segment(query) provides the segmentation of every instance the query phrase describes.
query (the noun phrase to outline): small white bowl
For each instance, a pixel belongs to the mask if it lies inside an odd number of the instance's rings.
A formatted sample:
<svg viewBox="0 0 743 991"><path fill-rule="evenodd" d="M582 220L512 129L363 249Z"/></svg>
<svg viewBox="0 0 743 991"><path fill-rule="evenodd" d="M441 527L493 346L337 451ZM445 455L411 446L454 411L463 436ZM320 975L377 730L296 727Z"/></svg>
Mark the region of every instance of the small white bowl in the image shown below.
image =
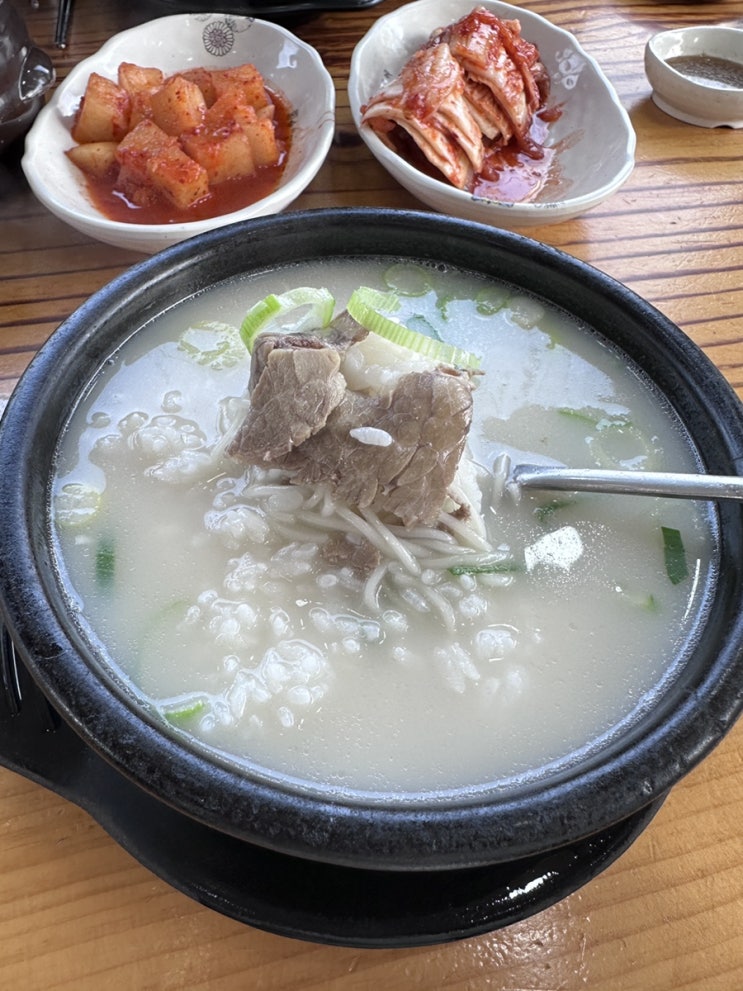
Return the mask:
<svg viewBox="0 0 743 991"><path fill-rule="evenodd" d="M671 116L688 123L709 128L721 126L743 128L743 88L725 88L685 75L668 64L668 59L680 56L705 55L743 64L743 29L723 26L699 26L662 32L649 39L645 49L645 68L647 77L653 89L652 99L659 108Z"/></svg>
<svg viewBox="0 0 743 991"><path fill-rule="evenodd" d="M389 78L395 77L409 56L425 43L434 30L460 18L470 9L459 0L418 0L380 18L356 46L352 58L348 91L353 117L360 134L376 158L411 194L440 212L505 228L533 226L567 220L599 204L625 182L633 170L636 137L628 116L614 90L594 59L585 52L573 36L533 12L493 0L472 0L471 7L483 5L503 19L519 19L524 39L536 44L551 78L551 92L547 106L560 108L561 116L550 124L548 142L556 151L551 177L533 201L516 203L483 199L420 172L384 144L371 128L361 123L362 108Z"/></svg>
<svg viewBox="0 0 743 991"><path fill-rule="evenodd" d="M332 141L335 123L335 91L333 81L316 51L281 26L248 17L211 13L166 16L113 36L97 53L74 67L38 116L27 137L22 166L34 194L54 214L74 228L102 242L149 254L212 228L281 211L303 191L321 167ZM287 163L277 190L244 209L206 220L163 225L143 225L110 220L97 210L87 195L84 177L63 152L74 144L69 128L92 70L115 80L119 63L123 61L159 68L168 74L195 67L225 68L250 62L260 70L270 88L284 96L292 108L292 141Z"/></svg>

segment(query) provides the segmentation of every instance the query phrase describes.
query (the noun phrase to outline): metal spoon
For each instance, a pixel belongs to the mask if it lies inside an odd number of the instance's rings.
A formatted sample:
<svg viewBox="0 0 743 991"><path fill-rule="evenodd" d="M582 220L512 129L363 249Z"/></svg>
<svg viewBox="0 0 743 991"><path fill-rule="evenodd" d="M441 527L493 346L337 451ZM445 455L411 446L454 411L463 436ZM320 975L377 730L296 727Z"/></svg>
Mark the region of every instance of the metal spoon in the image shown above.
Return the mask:
<svg viewBox="0 0 743 991"><path fill-rule="evenodd" d="M710 500L726 499L743 500L743 477L677 473L591 469L577 469L529 464L518 464L507 470L505 488L512 492L522 489L539 489L629 494Z"/></svg>

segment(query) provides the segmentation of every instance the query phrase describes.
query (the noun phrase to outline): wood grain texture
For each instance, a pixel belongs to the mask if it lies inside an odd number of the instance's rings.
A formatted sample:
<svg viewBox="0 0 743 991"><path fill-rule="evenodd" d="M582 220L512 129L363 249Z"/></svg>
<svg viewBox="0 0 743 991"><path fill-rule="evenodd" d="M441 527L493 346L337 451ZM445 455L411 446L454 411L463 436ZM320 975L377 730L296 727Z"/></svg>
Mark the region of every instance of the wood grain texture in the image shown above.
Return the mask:
<svg viewBox="0 0 743 991"><path fill-rule="evenodd" d="M743 729L740 723L716 750L674 789L651 825L617 862L574 895L527 921L476 939L424 949L359 951L303 943L245 927L202 906L169 887L125 853L83 810L11 771L0 770L0 988L38 989L184 989L279 991L343 991L433 989L455 991L740 991L743 985ZM743 131L697 129L671 119L653 105L643 69L643 44L657 30L689 24L732 22L742 14L739 2L665 3L534 0L529 7L573 32L612 80L638 132L637 165L627 184L606 202L577 220L524 232L596 266L644 296L693 337L743 397ZM6 397L38 347L79 304L141 256L91 242L52 217L36 201L21 176L17 149L0 161L0 399ZM302 15L285 23L320 51L338 89L337 135L324 167L292 209L360 205L423 208L370 157L352 125L346 91L351 50L376 17L400 5L394 0L366 10ZM171 10L159 3L76 0L68 50L53 50L55 4L42 0L37 10L18 0L35 42L52 53L60 79L114 32Z"/></svg>

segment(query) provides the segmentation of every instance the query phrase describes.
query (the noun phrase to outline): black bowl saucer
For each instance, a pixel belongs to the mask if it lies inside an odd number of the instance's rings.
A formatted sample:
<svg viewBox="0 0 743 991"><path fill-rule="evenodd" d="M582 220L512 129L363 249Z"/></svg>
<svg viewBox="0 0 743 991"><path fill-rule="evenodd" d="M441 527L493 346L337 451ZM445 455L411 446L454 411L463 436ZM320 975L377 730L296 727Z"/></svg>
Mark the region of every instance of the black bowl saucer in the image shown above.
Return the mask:
<svg viewBox="0 0 743 991"><path fill-rule="evenodd" d="M128 780L94 752L50 706L16 656L5 631L1 631L0 764L48 788L83 808L126 850L153 873L198 902L232 919L277 934L320 943L366 948L423 946L472 937L513 924L544 910L590 881L626 850L659 810L662 798L610 828L568 846L514 861L479 868L418 872L374 871L304 860L256 846L202 824L167 805Z"/></svg>

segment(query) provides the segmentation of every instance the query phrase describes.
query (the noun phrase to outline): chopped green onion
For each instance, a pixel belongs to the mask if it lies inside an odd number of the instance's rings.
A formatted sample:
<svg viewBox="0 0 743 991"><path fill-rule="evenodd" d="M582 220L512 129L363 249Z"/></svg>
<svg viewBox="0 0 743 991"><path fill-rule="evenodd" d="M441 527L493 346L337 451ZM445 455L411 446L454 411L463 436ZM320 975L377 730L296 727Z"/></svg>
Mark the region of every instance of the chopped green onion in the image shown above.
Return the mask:
<svg viewBox="0 0 743 991"><path fill-rule="evenodd" d="M335 304L335 299L326 288L299 287L279 295L270 294L250 308L240 327L240 335L248 351L252 353L255 337L280 318L285 318L295 310L304 310L302 317L288 329L292 332L308 329L325 328L332 321Z"/></svg>
<svg viewBox="0 0 743 991"><path fill-rule="evenodd" d="M547 504L534 508L534 515L540 523L545 523L549 521L555 513L561 510L572 506L574 501L571 499L555 499Z"/></svg>
<svg viewBox="0 0 743 991"><path fill-rule="evenodd" d="M660 605L657 599L652 593L642 594L644 593L631 593L620 587L618 590L624 599L635 607L649 613L655 614L660 612Z"/></svg>
<svg viewBox="0 0 743 991"><path fill-rule="evenodd" d="M363 313L367 309L373 311L373 315L383 316L387 314L396 313L401 308L400 300L397 294L393 292L386 292L363 286L354 290L349 301L348 308L354 319L358 319L351 310L351 308Z"/></svg>
<svg viewBox="0 0 743 991"><path fill-rule="evenodd" d="M562 407L557 410L559 415L596 427L603 413L597 413L594 411L590 411L586 408L576 409L568 407Z"/></svg>
<svg viewBox="0 0 743 991"><path fill-rule="evenodd" d="M511 294L505 287L494 286L482 289L475 295L475 304L478 313L485 316L493 315L502 309L506 304Z"/></svg>
<svg viewBox="0 0 743 991"><path fill-rule="evenodd" d="M622 415L611 417L605 410L595 407L585 406L580 408L566 407L559 407L556 412L560 415L595 427L598 431L634 429L631 421Z"/></svg>
<svg viewBox="0 0 743 991"><path fill-rule="evenodd" d="M245 359L245 350L241 343L237 328L217 321L208 321L186 328L178 342L178 348L199 364L216 370L233 367Z"/></svg>
<svg viewBox="0 0 743 991"><path fill-rule="evenodd" d="M428 357L436 361L459 367L478 369L480 362L480 358L457 347L419 333L399 322L390 318L387 314L396 312L399 308L399 300L394 294L381 292L367 287L360 287L352 294L347 307L349 314L368 331L378 334L391 342Z"/></svg>
<svg viewBox="0 0 743 991"><path fill-rule="evenodd" d="M188 720L201 712L206 708L207 702L203 699L192 699L178 705L163 708L163 714L168 721L175 723L179 723Z"/></svg>
<svg viewBox="0 0 743 991"><path fill-rule="evenodd" d="M109 537L102 537L96 550L95 567L95 571L96 579L101 586L110 586L113 581L115 572L115 552L113 540Z"/></svg>
<svg viewBox="0 0 743 991"><path fill-rule="evenodd" d="M544 306L539 299L526 295L517 295L511 298L510 317L513 323L525 330L532 330L539 327L546 314Z"/></svg>
<svg viewBox="0 0 743 991"><path fill-rule="evenodd" d="M656 613L660 612L660 605L654 595L650 593L638 602L641 608L650 613Z"/></svg>
<svg viewBox="0 0 743 991"><path fill-rule="evenodd" d="M524 567L514 560L510 559L495 562L469 565L465 564L452 566L447 569L451 574L457 576L466 575L509 574L523 571Z"/></svg>
<svg viewBox="0 0 743 991"><path fill-rule="evenodd" d="M679 529L661 526L662 533L664 556L666 570L669 580L674 584L678 584L687 578L689 574L686 559L685 549Z"/></svg>
<svg viewBox="0 0 743 991"><path fill-rule="evenodd" d="M69 482L65 484L54 497L54 504L55 520L60 527L73 529L86 526L100 513L102 502L102 495L101 491L86 483Z"/></svg>
<svg viewBox="0 0 743 991"><path fill-rule="evenodd" d="M402 296L415 297L424 295L432 288L431 273L422 266L401 262L393 265L384 272L383 280L387 287Z"/></svg>
<svg viewBox="0 0 743 991"><path fill-rule="evenodd" d="M452 293L437 294L436 307L444 321L448 321L451 317L450 310L451 306L466 297Z"/></svg>

